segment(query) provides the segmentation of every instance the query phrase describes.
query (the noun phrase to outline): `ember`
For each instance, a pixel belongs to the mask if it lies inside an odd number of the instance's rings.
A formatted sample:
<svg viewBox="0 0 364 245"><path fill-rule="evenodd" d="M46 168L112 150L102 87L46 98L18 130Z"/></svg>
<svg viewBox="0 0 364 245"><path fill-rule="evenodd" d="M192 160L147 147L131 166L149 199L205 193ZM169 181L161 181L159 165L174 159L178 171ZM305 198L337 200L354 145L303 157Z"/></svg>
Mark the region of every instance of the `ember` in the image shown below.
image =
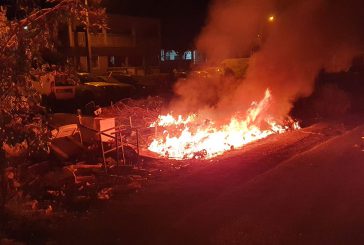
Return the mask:
<svg viewBox="0 0 364 245"><path fill-rule="evenodd" d="M267 89L264 97L259 103L253 102L248 110L245 114L238 113L230 119L229 123L219 126L213 120L203 120L196 115L190 115L183 119L183 116L174 117L170 114L159 117L157 121L153 122L149 127L161 126L164 130L161 136L155 138L147 149L164 157L178 159L210 159L233 149L240 148L249 143L266 137L275 133L283 133L291 129L299 129L298 122L292 122L291 126L278 124L267 112L271 98L271 92Z"/></svg>

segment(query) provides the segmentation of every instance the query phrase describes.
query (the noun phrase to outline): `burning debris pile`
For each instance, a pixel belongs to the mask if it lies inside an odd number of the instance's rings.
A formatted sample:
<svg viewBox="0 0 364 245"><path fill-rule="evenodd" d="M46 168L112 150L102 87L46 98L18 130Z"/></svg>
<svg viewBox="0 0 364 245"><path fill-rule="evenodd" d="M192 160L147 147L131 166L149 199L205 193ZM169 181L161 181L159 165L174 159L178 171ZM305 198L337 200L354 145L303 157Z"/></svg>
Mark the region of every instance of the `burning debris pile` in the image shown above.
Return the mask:
<svg viewBox="0 0 364 245"><path fill-rule="evenodd" d="M46 162L32 165L27 167L27 178L24 182L24 187L29 198L29 206L31 210L44 213L48 215L62 208L71 209L87 209L90 204L96 200L107 200L115 195L137 191L146 183L161 175L172 174L177 170L185 169L191 162L172 160L203 159L210 159L233 149L238 149L249 143L266 137L272 134L280 133L299 128L298 123L289 118L285 121L278 121L268 113L273 96L268 88L259 102L253 102L247 111L237 113L226 121L215 121L202 114L192 114L185 116L174 117L170 114L163 115L164 100L158 97L151 97L140 100L124 100L102 110L101 117L114 117L116 126L137 129L138 135L131 135L130 130L123 131L125 139L138 137L142 148L166 160L153 158L139 157L136 161L128 159L121 165L115 161L116 153L107 157L105 164L101 164L100 155L93 163L80 161L62 162L63 167L58 168ZM122 143L124 148L129 146L127 140ZM100 152L99 148L93 148L92 152Z"/></svg>
<svg viewBox="0 0 364 245"><path fill-rule="evenodd" d="M240 148L249 143L266 137L272 134L286 132L287 130L299 128L298 123L290 119L283 124L278 123L267 112L271 98L271 93L267 88L264 98L259 102L253 102L246 113L236 113L226 124L220 125L211 120L201 118L196 114L190 115L185 119L180 115L176 118L171 115L159 116L157 121L149 125L152 127L163 127L163 133L153 140L148 149L153 152L155 152L164 157L178 159L209 159L222 154L227 151L237 148Z"/></svg>
<svg viewBox="0 0 364 245"><path fill-rule="evenodd" d="M284 120L278 120L268 113L272 100L272 95L269 89L264 92L264 97L258 102L252 102L250 108L246 111L240 111L236 113L229 119L217 121L202 114L194 113L183 115L173 116L174 113L164 114L162 112L163 100L157 97L152 97L141 100L124 100L108 108L102 110L102 116L115 117L117 125L130 127L138 130L139 141L144 155L178 160L193 159L210 159L231 150L240 148L249 143L266 137L272 134L283 133L290 130L299 128L298 123L288 117ZM125 139L131 139L133 135L124 135Z"/></svg>

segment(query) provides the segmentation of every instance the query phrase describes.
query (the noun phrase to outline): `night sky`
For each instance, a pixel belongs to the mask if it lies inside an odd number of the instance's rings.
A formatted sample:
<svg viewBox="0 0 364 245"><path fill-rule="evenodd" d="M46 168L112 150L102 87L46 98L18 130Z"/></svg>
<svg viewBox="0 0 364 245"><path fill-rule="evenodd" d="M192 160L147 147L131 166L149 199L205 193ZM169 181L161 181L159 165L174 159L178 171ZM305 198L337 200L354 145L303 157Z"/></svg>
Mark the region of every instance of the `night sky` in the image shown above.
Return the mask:
<svg viewBox="0 0 364 245"><path fill-rule="evenodd" d="M135 16L155 17L161 19L162 31L162 44L163 48L184 49L184 48L193 47L194 41L204 24L206 20L209 5L212 0L132 0L104 0L103 3L109 13L118 14L123 14Z"/></svg>

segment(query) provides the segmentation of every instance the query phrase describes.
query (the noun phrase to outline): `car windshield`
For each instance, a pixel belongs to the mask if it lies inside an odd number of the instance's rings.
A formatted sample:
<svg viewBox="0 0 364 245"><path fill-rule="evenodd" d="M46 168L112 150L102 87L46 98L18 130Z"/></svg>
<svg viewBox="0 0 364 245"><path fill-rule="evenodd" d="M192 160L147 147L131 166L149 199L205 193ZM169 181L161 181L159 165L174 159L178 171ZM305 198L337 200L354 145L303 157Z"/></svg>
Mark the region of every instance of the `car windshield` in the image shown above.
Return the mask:
<svg viewBox="0 0 364 245"><path fill-rule="evenodd" d="M105 76L98 76L98 78L100 81L109 82L111 83L118 82L117 80L113 79L113 77Z"/></svg>
<svg viewBox="0 0 364 245"><path fill-rule="evenodd" d="M123 83L134 84L138 82L133 78L133 77L125 75L114 75L112 77L114 78L118 81Z"/></svg>
<svg viewBox="0 0 364 245"><path fill-rule="evenodd" d="M81 83L95 82L99 82L100 80L100 79L90 74L79 74L78 76Z"/></svg>

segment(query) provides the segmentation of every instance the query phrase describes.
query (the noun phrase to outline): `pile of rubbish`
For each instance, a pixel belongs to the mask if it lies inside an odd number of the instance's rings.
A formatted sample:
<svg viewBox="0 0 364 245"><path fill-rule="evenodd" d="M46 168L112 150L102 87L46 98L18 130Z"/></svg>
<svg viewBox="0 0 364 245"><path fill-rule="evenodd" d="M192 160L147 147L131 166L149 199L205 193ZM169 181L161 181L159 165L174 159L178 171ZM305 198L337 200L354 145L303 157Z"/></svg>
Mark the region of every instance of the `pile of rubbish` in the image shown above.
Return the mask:
<svg viewBox="0 0 364 245"><path fill-rule="evenodd" d="M145 128L155 121L161 113L163 106L166 102L160 97L148 97L148 98L137 100L129 99L125 99L118 102L106 108L102 108L102 113L98 116L105 117L113 117L117 118L119 125L128 125L132 124L131 127Z"/></svg>

